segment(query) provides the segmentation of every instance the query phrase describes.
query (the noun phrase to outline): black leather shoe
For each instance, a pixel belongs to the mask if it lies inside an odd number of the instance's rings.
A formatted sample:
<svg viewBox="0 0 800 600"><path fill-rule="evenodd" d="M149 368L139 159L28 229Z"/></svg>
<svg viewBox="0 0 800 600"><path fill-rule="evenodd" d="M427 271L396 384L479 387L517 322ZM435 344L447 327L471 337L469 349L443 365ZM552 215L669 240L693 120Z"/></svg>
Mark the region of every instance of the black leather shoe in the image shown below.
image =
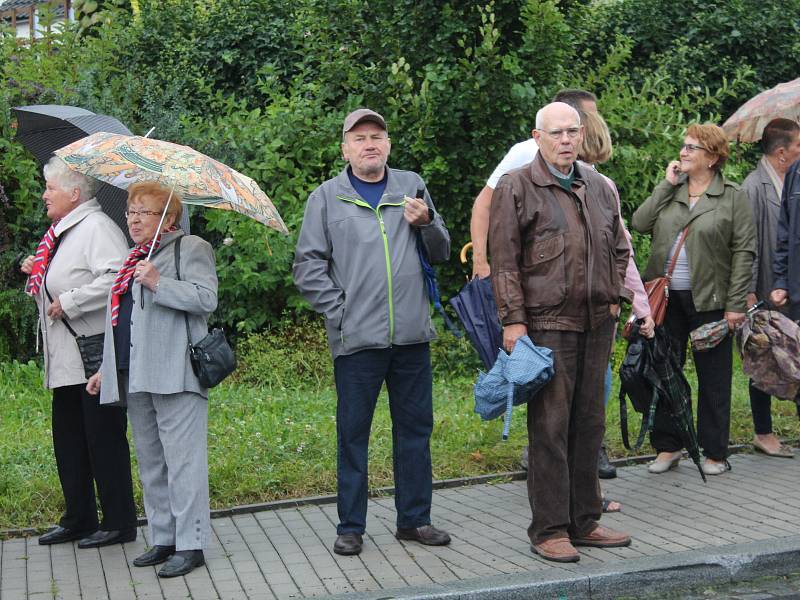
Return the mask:
<svg viewBox="0 0 800 600"><path fill-rule="evenodd" d="M167 546L155 545L147 551L133 560L133 565L137 567L144 567L157 565L166 562L168 558L175 553L175 545Z"/></svg>
<svg viewBox="0 0 800 600"><path fill-rule="evenodd" d="M599 451L598 464L598 477L601 479L611 479L616 478L617 474L616 467L611 465L604 444Z"/></svg>
<svg viewBox="0 0 800 600"><path fill-rule="evenodd" d="M135 528L120 530L99 530L85 538L81 539L78 543L78 547L82 549L96 548L121 543L132 542L136 540L137 532Z"/></svg>
<svg viewBox="0 0 800 600"><path fill-rule="evenodd" d="M362 535L354 533L346 533L338 536L334 544L333 549L336 554L343 555L357 555L362 551L363 543L363 539Z"/></svg>
<svg viewBox="0 0 800 600"><path fill-rule="evenodd" d="M58 526L39 537L38 542L41 545L49 545L63 543L81 539L93 533L91 530L87 531L83 530L79 531L69 529Z"/></svg>
<svg viewBox="0 0 800 600"><path fill-rule="evenodd" d="M167 561L165 565L158 571L158 576L164 578L182 576L191 572L195 568L205 565L203 550L185 550L175 552Z"/></svg>
<svg viewBox="0 0 800 600"><path fill-rule="evenodd" d="M405 540L416 541L425 545L437 546L441 546L449 544L451 539L448 533L442 530L438 529L431 525L421 526L423 527L411 528L398 528L394 536L400 540Z"/></svg>

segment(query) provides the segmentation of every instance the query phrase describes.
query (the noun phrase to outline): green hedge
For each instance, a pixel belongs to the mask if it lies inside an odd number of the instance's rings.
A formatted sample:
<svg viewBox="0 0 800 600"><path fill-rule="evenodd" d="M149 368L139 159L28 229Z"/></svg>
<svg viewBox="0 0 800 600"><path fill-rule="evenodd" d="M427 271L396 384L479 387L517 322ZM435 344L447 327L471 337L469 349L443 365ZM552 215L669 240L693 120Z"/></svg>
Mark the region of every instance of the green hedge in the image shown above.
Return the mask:
<svg viewBox="0 0 800 600"><path fill-rule="evenodd" d="M294 0L139 0L136 16L123 0L108 0L73 30L48 36L31 46L18 46L9 30L0 34L0 355L25 358L33 346L32 307L20 293L21 279L12 269L16 255L32 251L45 226L39 198L42 186L35 162L13 139L10 106L37 103L65 103L116 116L138 134L156 126L155 137L191 145L252 176L274 200L291 231L285 239L238 215L210 210L192 212L192 228L215 244L220 280L220 306L215 318L234 332L264 332L287 315L292 319L308 310L292 284L290 265L306 198L312 189L342 168L338 133L343 116L355 106L369 105L386 115L393 143L391 165L421 172L452 233L453 259L439 269L444 299L456 292L464 279L455 253L468 239L471 202L508 146L529 136L535 111L561 87L585 87L596 92L615 139L615 156L602 170L617 181L626 215L646 197L677 150L684 125L693 120L721 121L731 107L744 102L754 90L799 72L795 21L777 23L777 14L797 6L799 0L695 3L683 38L661 33L674 10L655 15L646 0L589 3L551 0L496 0L492 2L425 0ZM740 17L744 9L758 13L739 30L754 38L773 19L783 46L750 39L734 44L720 36L708 38L711 50L699 57L700 37ZM727 167L729 175L740 180L753 164L754 152L739 149ZM647 256L647 240L635 239L640 260Z"/></svg>

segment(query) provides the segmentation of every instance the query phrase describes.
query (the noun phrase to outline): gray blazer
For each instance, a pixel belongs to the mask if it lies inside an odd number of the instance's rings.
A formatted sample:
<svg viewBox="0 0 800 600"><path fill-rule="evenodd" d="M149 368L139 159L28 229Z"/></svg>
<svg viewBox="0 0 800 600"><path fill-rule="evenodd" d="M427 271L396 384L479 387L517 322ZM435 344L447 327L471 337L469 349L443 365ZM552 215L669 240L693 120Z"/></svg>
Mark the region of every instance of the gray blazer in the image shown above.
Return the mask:
<svg viewBox="0 0 800 600"><path fill-rule="evenodd" d="M781 202L769 175L761 160L755 169L744 180L742 187L746 192L753 211L753 219L757 234L756 249L756 258L753 263L753 277L748 291L756 293L759 300L766 299L773 288L773 256L776 245L777 223L781 208Z"/></svg>
<svg viewBox="0 0 800 600"><path fill-rule="evenodd" d="M186 235L179 230L162 235L161 245L150 260L161 274L157 294L134 282L132 290L134 303L131 320L131 337L129 383L128 390L121 390L117 378L116 357L110 311L106 313L104 354L101 369L100 404L125 404L126 393L147 392L157 394L173 394L190 390L207 398L207 389L203 388L191 368L184 314L188 313L191 341L198 342L208 334L207 318L217 307L217 277L213 250L210 244L196 236ZM181 246L181 281L176 279L174 242L183 235Z"/></svg>

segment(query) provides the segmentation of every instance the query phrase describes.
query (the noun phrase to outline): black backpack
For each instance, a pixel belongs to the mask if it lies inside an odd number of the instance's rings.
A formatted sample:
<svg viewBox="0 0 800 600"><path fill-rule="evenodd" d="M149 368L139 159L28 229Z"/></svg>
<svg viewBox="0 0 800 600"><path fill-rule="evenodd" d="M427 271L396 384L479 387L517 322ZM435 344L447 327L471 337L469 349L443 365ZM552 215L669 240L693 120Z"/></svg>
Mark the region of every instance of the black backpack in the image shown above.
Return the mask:
<svg viewBox="0 0 800 600"><path fill-rule="evenodd" d="M624 447L629 450L637 450L642 444L644 440L644 435L652 430L657 404L657 396L653 366L652 341L645 338L640 334L638 324L634 324L631 330L626 354L619 368L620 384L619 398L621 435ZM630 445L628 432L626 396L630 398L635 411L643 415L639 434L633 449Z"/></svg>

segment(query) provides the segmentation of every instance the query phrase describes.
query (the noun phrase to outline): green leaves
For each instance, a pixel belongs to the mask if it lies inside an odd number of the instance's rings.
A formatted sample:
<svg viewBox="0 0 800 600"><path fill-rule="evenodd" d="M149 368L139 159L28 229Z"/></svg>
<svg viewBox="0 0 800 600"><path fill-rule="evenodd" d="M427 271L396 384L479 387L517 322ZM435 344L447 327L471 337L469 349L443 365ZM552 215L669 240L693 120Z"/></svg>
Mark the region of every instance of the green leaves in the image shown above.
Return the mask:
<svg viewBox="0 0 800 600"><path fill-rule="evenodd" d="M444 299L458 290L464 278L454 252L469 239L469 220L473 199L511 145L529 137L536 111L561 87L582 87L596 92L615 141L614 159L601 169L617 181L626 216L647 196L676 149L687 122L720 119L767 83L799 72L798 0L738 0L722 3L687 0L678 12L664 0L620 0L613 2L538 0L496 0L477 3L448 0L225 0L74 0L82 23L30 46L19 46L7 32L0 35L0 179L9 203L0 209L0 293L19 289L20 281L10 266L16 253L32 250L45 227L39 200L42 184L36 163L12 137L10 106L39 103L68 103L117 117L137 134L156 126L154 137L190 145L253 177L275 202L291 233L285 239L240 216L209 210L192 212L192 230L212 241L217 251L221 306L214 317L236 332L261 331L287 313L294 317L308 310L292 284L291 262L307 196L317 185L343 168L339 147L342 118L357 106L369 106L386 116L392 137L391 166L420 171L452 234L454 259L438 269ZM34 343L27 324L29 304L8 300L14 308L0 314L0 351L18 355ZM754 158L752 151L740 151L728 162L727 173L742 177Z"/></svg>

